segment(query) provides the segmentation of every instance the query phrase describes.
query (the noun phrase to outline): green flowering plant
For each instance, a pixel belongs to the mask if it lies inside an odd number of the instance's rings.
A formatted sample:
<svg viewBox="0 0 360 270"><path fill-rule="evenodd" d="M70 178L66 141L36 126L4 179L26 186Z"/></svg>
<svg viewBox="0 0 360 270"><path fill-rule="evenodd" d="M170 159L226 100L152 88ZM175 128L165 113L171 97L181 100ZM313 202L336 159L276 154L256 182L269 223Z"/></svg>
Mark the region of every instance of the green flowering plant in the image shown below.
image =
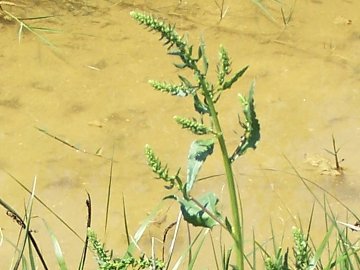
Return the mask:
<svg viewBox="0 0 360 270"><path fill-rule="evenodd" d="M163 165L150 146L146 144L145 151L148 163L158 178L166 182L166 187L170 189L175 188L180 192L181 196L173 194L165 198L177 200L185 220L195 226L211 228L219 224L226 229L234 240L237 268L244 269L243 231L242 222L241 201L237 192L232 168L232 164L237 158L245 153L247 149L251 148L255 149L260 137L260 126L256 116L253 97L255 83L251 84L247 97L240 95L240 101L243 109L244 121L239 121L240 125L244 130L244 134L240 137L240 142L231 155L229 155L215 105L220 99L222 93L231 88L246 71L248 66L241 69L233 74L231 60L226 49L220 45L219 54L219 60L216 66L217 80L215 84L208 80L209 63L205 51L205 43L201 39L199 46L190 45L185 37L178 34L174 26L157 19L150 15L134 11L129 14L140 24L151 31L159 33L169 55L176 57L178 61L174 65L178 70L187 69L194 75L191 79L178 74L179 82L176 84L152 80L148 81L155 90L181 97L192 97L195 111L197 115L191 118L179 116L174 117L175 121L184 129L188 130L195 134L206 138L194 140L190 146L188 157L186 180L182 179L179 168L175 175L170 175L167 165ZM218 211L217 206L219 200L215 194L211 192L201 195L198 199L192 196L191 191L196 183L198 174L207 157L213 153L216 140L219 145L221 152L226 176L232 215L231 222Z"/></svg>
<svg viewBox="0 0 360 270"><path fill-rule="evenodd" d="M122 270L130 268L138 270L145 269L149 269L160 270L165 269L165 265L162 261L158 259L148 258L143 254L138 258L131 256L126 256L122 258L114 257L111 251L106 250L104 245L98 238L94 231L89 228L87 233L91 249L93 250L96 255L98 265L100 270Z"/></svg>
<svg viewBox="0 0 360 270"><path fill-rule="evenodd" d="M293 229L293 233L294 243L295 245L293 249L295 260L295 265L296 269L301 270L309 269L310 263L311 252L307 237L304 234L299 228L295 227Z"/></svg>

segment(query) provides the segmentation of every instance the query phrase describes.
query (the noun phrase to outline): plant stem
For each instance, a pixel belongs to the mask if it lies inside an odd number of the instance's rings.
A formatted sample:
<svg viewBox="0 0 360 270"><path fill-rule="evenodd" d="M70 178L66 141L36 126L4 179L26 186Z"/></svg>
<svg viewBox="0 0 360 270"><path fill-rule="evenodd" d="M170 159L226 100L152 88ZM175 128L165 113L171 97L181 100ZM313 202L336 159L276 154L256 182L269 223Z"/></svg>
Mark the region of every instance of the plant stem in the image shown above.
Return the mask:
<svg viewBox="0 0 360 270"><path fill-rule="evenodd" d="M210 211L197 200L195 198L191 197L190 196L190 200L194 202L202 211L206 213L214 220L219 223L219 225L223 227L226 230L228 230L225 223L214 215L211 211Z"/></svg>
<svg viewBox="0 0 360 270"><path fill-rule="evenodd" d="M207 83L206 79L206 75L202 73L196 64L196 62L190 62L189 68L194 71L194 75L198 78L200 86L204 96L211 115L212 121L214 125L216 136L220 146L222 154L223 160L226 176L231 208L232 216L232 222L233 222L231 231L229 231L235 243L235 249L236 257L237 269L242 270L244 269L244 261L243 238L241 222L240 218L241 206L241 202L238 196L231 164L226 145L225 140L218 117L218 114L215 108L214 102Z"/></svg>
<svg viewBox="0 0 360 270"><path fill-rule="evenodd" d="M239 212L239 205L240 207L238 196L236 190L234 177L224 137L214 104L207 87L203 77L200 81L203 92L212 118L216 133L218 134L217 137L221 149L225 170L226 176L232 214L233 223L233 227L231 232L230 232L235 242L236 248L235 247L236 254L236 258L238 269L244 269L244 256L243 247L242 230Z"/></svg>

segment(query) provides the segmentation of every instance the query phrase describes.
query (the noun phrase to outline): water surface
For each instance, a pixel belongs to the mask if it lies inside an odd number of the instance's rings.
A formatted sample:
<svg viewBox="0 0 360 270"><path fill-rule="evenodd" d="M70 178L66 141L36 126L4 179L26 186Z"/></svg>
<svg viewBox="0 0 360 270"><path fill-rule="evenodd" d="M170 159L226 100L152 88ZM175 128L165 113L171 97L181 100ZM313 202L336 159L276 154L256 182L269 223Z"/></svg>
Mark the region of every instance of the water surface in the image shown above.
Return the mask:
<svg viewBox="0 0 360 270"><path fill-rule="evenodd" d="M143 10L175 24L179 33L187 33L190 42L197 44L201 36L205 41L213 78L219 43L228 49L235 70L249 64L250 68L237 85L220 99L219 110L229 148L234 149L239 142L241 132L236 115L242 111L236 94L246 92L252 80L256 80L256 107L261 126L261 141L256 151L251 151L235 162L234 169L242 197L247 231L255 230L261 240L270 236L270 217L280 234L289 231L294 224L293 216L300 215L306 222L314 199L295 175L294 166L299 172L336 196L356 211L359 198L358 180L359 176L360 124L359 118L360 90L360 29L358 13L360 6L359 1L287 1L281 6L274 1L263 1L272 17L266 15L250 1L225 1L227 12L222 20L215 1L64 1L37 1L25 7L13 7L2 5L4 9L20 17L56 15L52 18L26 22L31 25L60 30L56 33L39 33L54 45L49 45L29 31L24 31L19 43L19 24L1 19L0 86L0 164L2 169L0 197L22 213L28 194L8 176L7 171L30 188L36 176L36 194L81 235L85 234L86 210L86 190L91 194L93 206L93 225L102 237L105 216L106 196L110 174L110 160L113 156L111 212L107 237L108 247L121 251L125 244L121 198L125 197L129 223L132 233L166 193L162 183L155 180L144 159L144 144L151 144L159 156L175 171L179 166L185 168L188 148L194 137L180 129L173 120L173 115L193 116L191 100L175 98L153 91L146 81L150 79L177 81L177 73L172 64L176 59L166 56L166 50L158 40L158 36L143 29L128 16L131 10ZM59 238L71 269L80 258L82 243L39 204L35 204L33 214L45 218ZM341 149L339 155L343 159L344 175L336 176L327 173L317 166L316 160L334 160L324 149L332 150L332 133ZM228 209L223 175L199 184L196 192L213 191L221 195L224 209ZM171 210L160 215L161 224L154 224L146 236L162 237L163 229L173 221L176 214L176 205L172 205ZM202 172L204 176L224 173L219 153L215 153L206 163ZM3 235L12 242L17 242L16 224L3 213L0 225ZM40 218L33 219L33 226L42 245L50 247L49 235ZM9 267L13 249L5 240L0 247L1 267ZM38 130L37 127L70 144L73 148ZM50 265L55 265L53 255L48 254ZM95 269L95 263L89 258L89 269ZM143 246L147 249L150 240L146 239ZM339 217L346 213L339 207ZM102 158L92 154L101 152ZM282 6L286 25L281 14Z"/></svg>

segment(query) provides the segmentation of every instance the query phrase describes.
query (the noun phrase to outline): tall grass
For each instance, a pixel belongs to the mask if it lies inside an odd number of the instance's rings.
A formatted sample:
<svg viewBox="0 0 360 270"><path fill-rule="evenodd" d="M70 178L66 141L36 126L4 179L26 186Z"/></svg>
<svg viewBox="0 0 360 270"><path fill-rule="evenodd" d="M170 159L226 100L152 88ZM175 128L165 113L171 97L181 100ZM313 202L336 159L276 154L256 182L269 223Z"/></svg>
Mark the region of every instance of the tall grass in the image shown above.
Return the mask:
<svg viewBox="0 0 360 270"><path fill-rule="evenodd" d="M31 269L36 269L35 256L35 252L38 257L40 261L43 268L48 270L48 267L46 263L43 255L33 234L31 227L32 213L32 209L35 196L36 178L35 178L33 183L33 187L27 204L25 208L25 215L23 219L20 214L8 204L0 198L0 205L5 208L8 216L14 220L19 227L19 233L18 240L16 244L14 244L14 252L13 261L14 263L12 267L14 269L18 269L22 265L24 270L28 267ZM26 247L28 252L28 256L27 257L25 251Z"/></svg>

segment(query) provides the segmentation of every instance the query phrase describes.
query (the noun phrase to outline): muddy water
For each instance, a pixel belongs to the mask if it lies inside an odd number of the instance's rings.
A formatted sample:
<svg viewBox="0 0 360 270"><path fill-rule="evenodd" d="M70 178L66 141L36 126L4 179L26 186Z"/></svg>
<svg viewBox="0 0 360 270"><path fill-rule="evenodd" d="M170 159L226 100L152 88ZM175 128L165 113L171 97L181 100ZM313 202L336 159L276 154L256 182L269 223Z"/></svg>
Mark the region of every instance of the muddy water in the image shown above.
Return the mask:
<svg viewBox="0 0 360 270"><path fill-rule="evenodd" d="M356 211L359 198L359 179L360 117L360 25L358 13L360 6L359 1L286 1L282 6L286 23L284 26L280 5L270 1L264 1L272 19L250 1L224 1L228 9L223 19L219 21L220 12L214 1L85 1L64 1L40 1L22 8L3 6L5 10L22 17L58 15L45 20L27 21L31 25L60 30L56 33L41 33L54 47L45 44L32 33L25 31L19 44L18 24L1 20L0 82L1 198L21 212L29 195L10 178L8 172L30 188L36 178L36 194L82 236L85 232L86 212L86 190L91 194L93 206L93 226L102 236L110 168L109 158L114 157L112 176L112 198L107 242L109 247L119 250L126 244L123 229L122 196L125 197L130 229L133 233L144 218L166 193L159 182L153 181L143 155L143 146L149 142L170 168L185 167L188 147L193 137L179 129L172 119L175 114L192 116L191 100L173 98L153 91L146 82L151 79L176 81L177 76L172 64L174 60L166 56L157 36L142 29L128 17L131 10L145 10L176 24L179 32L187 32L191 42L196 43L200 35L205 39L210 63L216 62L218 44L223 43L232 57L234 69L250 64L250 68L239 84L220 101L219 110L229 148L236 148L241 133L236 116L241 110L237 97L238 92L246 92L251 80L256 79L256 106L262 129L262 139L257 150L236 161L234 168L242 196L247 230L255 229L260 240L270 236L269 221L271 217L280 234L289 231L294 222L292 216L298 214L307 220L313 199L295 174L293 166L303 175L332 193ZM81 254L81 242L40 205L34 204L34 214L46 220L59 238L69 264L73 268ZM0 247L1 267L9 267L13 250L8 241L16 242L16 226L3 212L0 225L6 238ZM334 164L332 156L323 149L332 149L331 138L333 133L340 148L339 156L343 159L344 175L332 176L322 164ZM174 205L169 212L163 211L147 235L161 236L163 229L172 222L176 213ZM220 176L200 184L197 191L211 190L221 194L226 209L226 191L222 191L224 179ZM41 219L35 218L32 226L45 249L51 249L48 233ZM223 173L219 154L215 154L208 160L203 172L203 176ZM346 213L335 203L331 203L340 216ZM95 269L95 265L90 259L88 269ZM52 264L56 263L50 253L48 260ZM56 139L68 142L73 148ZM102 158L93 154L101 152ZM149 247L147 239L143 247Z"/></svg>

